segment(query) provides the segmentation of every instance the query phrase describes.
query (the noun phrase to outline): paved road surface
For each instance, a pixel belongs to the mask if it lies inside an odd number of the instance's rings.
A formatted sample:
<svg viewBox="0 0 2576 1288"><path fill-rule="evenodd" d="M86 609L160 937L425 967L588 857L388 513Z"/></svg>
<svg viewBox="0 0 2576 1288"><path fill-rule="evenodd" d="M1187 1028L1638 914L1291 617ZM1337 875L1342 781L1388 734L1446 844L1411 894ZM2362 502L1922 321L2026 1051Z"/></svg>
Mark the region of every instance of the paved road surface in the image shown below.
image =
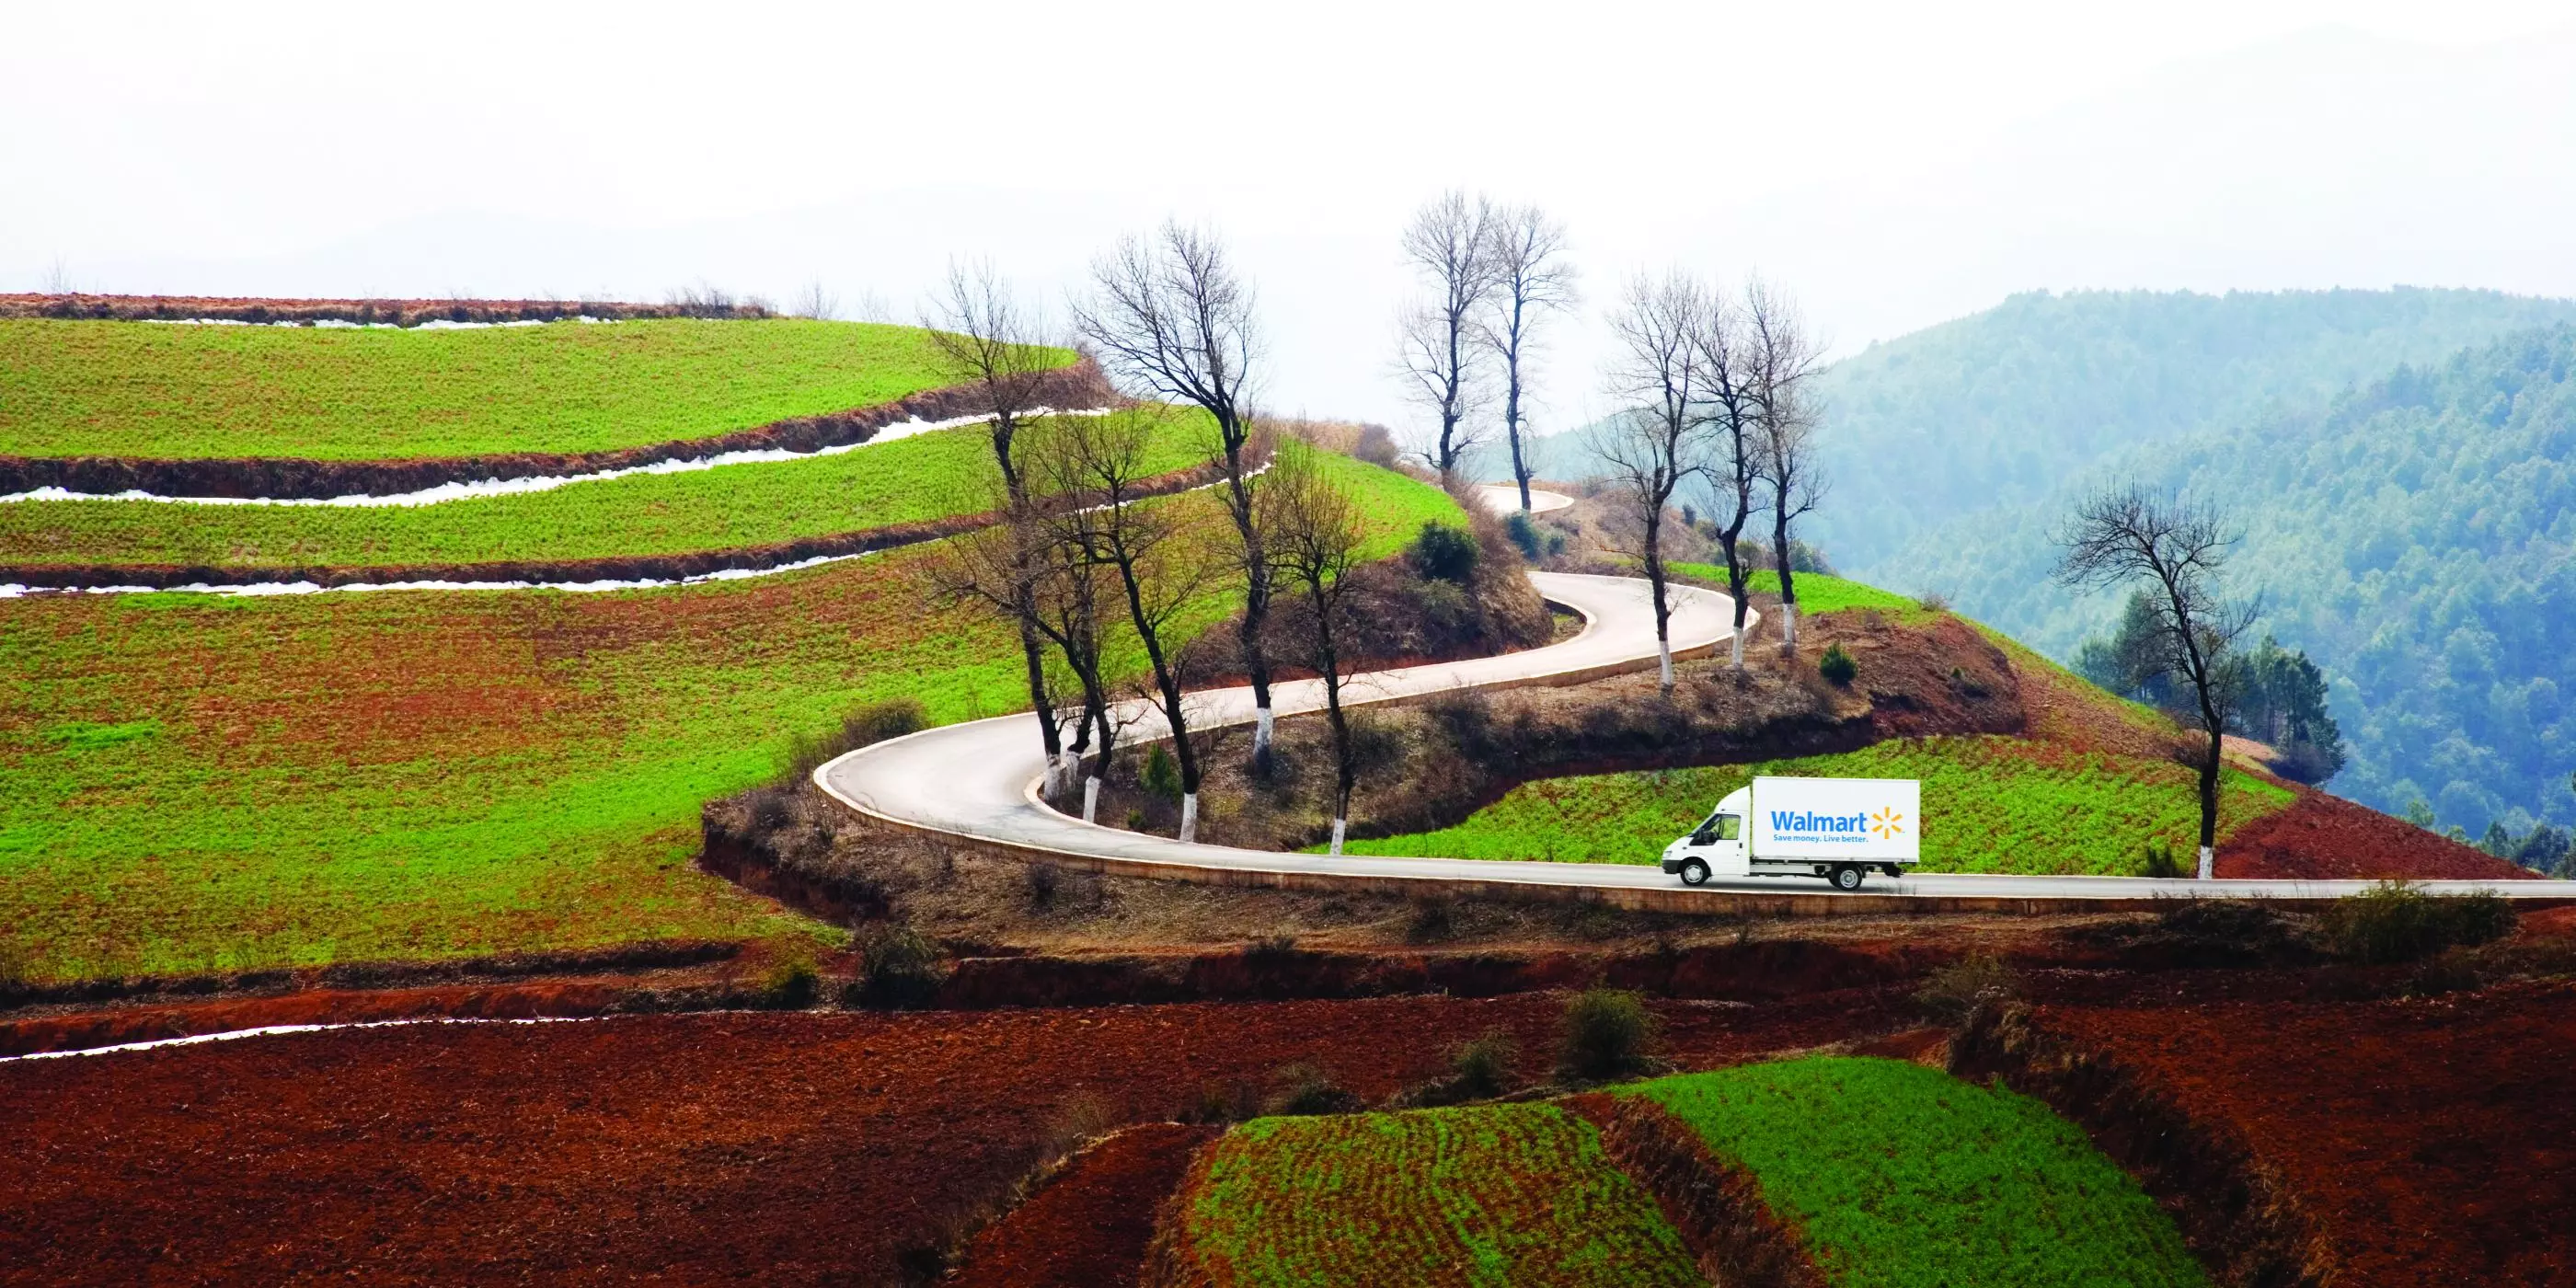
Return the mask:
<svg viewBox="0 0 2576 1288"><path fill-rule="evenodd" d="M1519 492L1517 486L1509 484L1485 484L1478 487L1477 494L1491 511L1499 516L1519 509ZM1561 493L1533 488L1530 495L1530 513L1541 514L1572 507L1575 498Z"/></svg>
<svg viewBox="0 0 2576 1288"><path fill-rule="evenodd" d="M1290 854L1175 841L1081 822L1037 802L1034 791L1045 769L1034 715L1020 714L928 730L850 753L817 769L814 779L831 795L868 815L933 832L1043 852L1212 869L1578 886L1679 889L1679 882L1652 866ZM1373 701L1463 687L1526 684L1654 666L1654 638L1646 582L1636 579L1533 572L1532 579L1547 598L1583 612L1590 625L1575 639L1520 653L1376 673L1346 681L1346 702ZM2343 896L2367 884L2353 881L2158 881L2141 878L1926 875L1894 880L1874 875L1856 895L1839 895L1818 879L1769 877L1711 881L1702 891L1859 897L1892 893L1986 899L2138 899L2190 890L2213 895L2307 898ZM1724 595L1675 586L1679 604L1670 630L1677 655L1712 650L1728 637L1731 613ZM1195 727L1248 723L1253 711L1248 687L1192 694L1189 713ZM2552 881L2429 882L2434 890L2489 889L2515 897L2576 898L2576 883ZM1281 716L1320 708L1319 681L1274 684L1274 703ZM1157 712L1139 710L1128 739L1159 738L1167 732Z"/></svg>

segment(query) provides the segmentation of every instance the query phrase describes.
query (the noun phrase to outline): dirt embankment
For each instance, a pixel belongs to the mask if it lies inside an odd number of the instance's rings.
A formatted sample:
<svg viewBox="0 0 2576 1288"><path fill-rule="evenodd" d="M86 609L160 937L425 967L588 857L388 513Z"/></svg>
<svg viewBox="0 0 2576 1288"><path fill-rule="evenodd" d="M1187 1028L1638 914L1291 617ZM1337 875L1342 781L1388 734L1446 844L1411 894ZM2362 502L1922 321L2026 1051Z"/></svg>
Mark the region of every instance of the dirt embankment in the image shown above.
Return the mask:
<svg viewBox="0 0 2576 1288"><path fill-rule="evenodd" d="M1610 1159L1653 1196L1710 1283L1745 1288L1825 1288L1826 1279L1806 1252L1800 1231L1781 1222L1763 1200L1758 1180L1742 1168L1717 1157L1689 1127L1644 1096L1585 1095L1565 1101L1566 1108L1592 1121L1601 1131L1604 1148Z"/></svg>
<svg viewBox="0 0 2576 1288"><path fill-rule="evenodd" d="M2221 878L2481 880L2539 879L2539 874L2475 848L2315 789L2297 788L2300 797L2293 806L2244 825L2218 849L2215 872Z"/></svg>
<svg viewBox="0 0 2576 1288"><path fill-rule="evenodd" d="M1197 1150L1222 1132L1219 1126L1155 1122L1125 1129L1092 1144L1069 1163L1063 1172L999 1222L979 1233L967 1248L960 1269L946 1282L961 1288L1077 1288L1136 1283L1155 1232L1158 1207L1174 1192Z"/></svg>
<svg viewBox="0 0 2576 1288"><path fill-rule="evenodd" d="M308 582L324 586L381 585L419 581L577 583L601 581L678 580L726 570L767 570L812 559L857 555L947 538L998 523L997 513L983 512L763 545L665 555L615 556L572 560L298 567L187 565L0 565L0 582L42 587L251 585ZM1161 496L1203 486L1222 477L1220 465L1212 463L1147 479L1135 489L1139 496Z"/></svg>
<svg viewBox="0 0 2576 1288"><path fill-rule="evenodd" d="M947 420L983 411L982 391L970 385L922 392L891 403L776 422L727 434L604 451L576 453L510 453L466 457L371 461L333 461L262 457L171 460L96 456L54 458L0 455L0 494L50 486L99 495L135 490L168 496L255 498L325 498L357 494L381 495L407 493L449 483L585 474L745 450L811 451L864 442L887 425L912 419ZM1109 396L1106 383L1095 365L1087 360L1048 376L1036 395L1039 402L1058 407L1096 407Z"/></svg>

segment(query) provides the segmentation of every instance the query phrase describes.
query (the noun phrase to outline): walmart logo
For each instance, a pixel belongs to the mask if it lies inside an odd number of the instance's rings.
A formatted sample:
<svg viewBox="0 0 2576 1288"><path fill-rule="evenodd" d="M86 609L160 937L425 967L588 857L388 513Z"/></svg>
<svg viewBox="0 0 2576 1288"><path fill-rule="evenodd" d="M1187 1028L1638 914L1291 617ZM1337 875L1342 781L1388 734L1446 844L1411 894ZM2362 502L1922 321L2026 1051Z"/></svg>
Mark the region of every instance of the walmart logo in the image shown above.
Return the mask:
<svg viewBox="0 0 2576 1288"><path fill-rule="evenodd" d="M1883 808L1869 816L1869 830L1882 841L1903 835L1903 816L1888 808Z"/></svg>

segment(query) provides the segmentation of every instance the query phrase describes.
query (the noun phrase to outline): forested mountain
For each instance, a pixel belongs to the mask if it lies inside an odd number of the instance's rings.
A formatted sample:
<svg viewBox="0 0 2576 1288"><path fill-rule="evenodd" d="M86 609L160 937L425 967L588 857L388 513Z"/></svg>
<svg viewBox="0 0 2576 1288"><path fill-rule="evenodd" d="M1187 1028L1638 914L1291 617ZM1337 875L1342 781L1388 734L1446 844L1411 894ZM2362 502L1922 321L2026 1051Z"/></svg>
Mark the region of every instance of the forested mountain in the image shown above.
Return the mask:
<svg viewBox="0 0 2576 1288"><path fill-rule="evenodd" d="M2042 292L2014 296L1994 309L1875 345L1835 364L1819 381L1829 431L1824 448L1835 491L1813 524L1813 536L1841 565L1867 576L1936 524L1991 506L2023 505L2051 493L2066 476L2136 444L2321 406L2334 394L2407 363L2429 364L2508 332L2576 318L2576 302L2515 297L2492 291L2400 290L2260 293Z"/></svg>
<svg viewBox="0 0 2576 1288"><path fill-rule="evenodd" d="M1944 589L1961 609L2062 657L2118 623L2119 596L2072 597L2049 580L2051 529L2089 482L2123 476L2174 487L2230 509L2247 533L2232 566L2236 589L2264 594L2263 630L2306 652L2325 670L2351 759L2331 788L2393 813L2427 801L2440 822L2479 835L2495 820L2520 833L2533 819L2576 822L2569 776L2576 768L2576 632L2576 328L2562 325L2514 334L2435 363L2403 365L2310 411L2279 411L2121 451L2013 506L1955 520L1860 572L1896 589ZM1855 496L1847 489L1833 508L1848 515Z"/></svg>

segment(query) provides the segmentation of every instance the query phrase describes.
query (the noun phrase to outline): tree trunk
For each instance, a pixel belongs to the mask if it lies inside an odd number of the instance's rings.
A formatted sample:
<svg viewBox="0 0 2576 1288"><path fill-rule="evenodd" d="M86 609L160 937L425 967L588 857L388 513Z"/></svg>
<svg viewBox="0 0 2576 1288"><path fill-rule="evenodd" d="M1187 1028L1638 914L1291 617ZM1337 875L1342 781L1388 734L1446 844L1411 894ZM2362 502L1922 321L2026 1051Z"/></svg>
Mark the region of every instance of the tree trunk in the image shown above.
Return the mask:
<svg viewBox="0 0 2576 1288"><path fill-rule="evenodd" d="M2218 807L2218 789L2223 737L2213 723L2199 775L2199 794L2200 816L2198 864L2198 880L2206 881L2214 878L2214 846Z"/></svg>
<svg viewBox="0 0 2576 1288"><path fill-rule="evenodd" d="M1097 807L1101 781L1100 777L1096 774L1085 777L1082 813L1082 820L1087 823L1096 823Z"/></svg>
<svg viewBox="0 0 2576 1288"><path fill-rule="evenodd" d="M1779 578L1782 616L1782 651L1784 655L1794 655L1797 646L1796 635L1797 608L1787 522L1785 516L1775 520L1774 556ZM1777 501L1777 509L1785 509L1789 503L1789 495L1784 488Z"/></svg>
<svg viewBox="0 0 2576 1288"><path fill-rule="evenodd" d="M1182 809L1178 838L1183 844L1195 842L1198 808L1198 799L1196 791L1183 794Z"/></svg>
<svg viewBox="0 0 2576 1288"><path fill-rule="evenodd" d="M1269 761L1273 728L1271 678L1261 639L1267 619L1271 593L1270 570L1255 522L1252 497L1242 467L1241 446L1245 431L1238 429L1225 433L1230 511L1245 551L1246 591L1244 614L1238 631L1239 648L1256 705L1256 726L1252 755L1255 768L1266 770Z"/></svg>
<svg viewBox="0 0 2576 1288"><path fill-rule="evenodd" d="M1648 577L1655 620L1660 666L1659 683L1662 692L1669 693L1674 685L1674 674L1670 655L1669 636L1670 609L1664 568L1660 553L1660 532L1661 500L1651 502L1644 524L1644 562Z"/></svg>
<svg viewBox="0 0 2576 1288"><path fill-rule="evenodd" d="M1342 856L1347 821L1346 817L1337 815L1333 822L1329 854L1332 858Z"/></svg>

